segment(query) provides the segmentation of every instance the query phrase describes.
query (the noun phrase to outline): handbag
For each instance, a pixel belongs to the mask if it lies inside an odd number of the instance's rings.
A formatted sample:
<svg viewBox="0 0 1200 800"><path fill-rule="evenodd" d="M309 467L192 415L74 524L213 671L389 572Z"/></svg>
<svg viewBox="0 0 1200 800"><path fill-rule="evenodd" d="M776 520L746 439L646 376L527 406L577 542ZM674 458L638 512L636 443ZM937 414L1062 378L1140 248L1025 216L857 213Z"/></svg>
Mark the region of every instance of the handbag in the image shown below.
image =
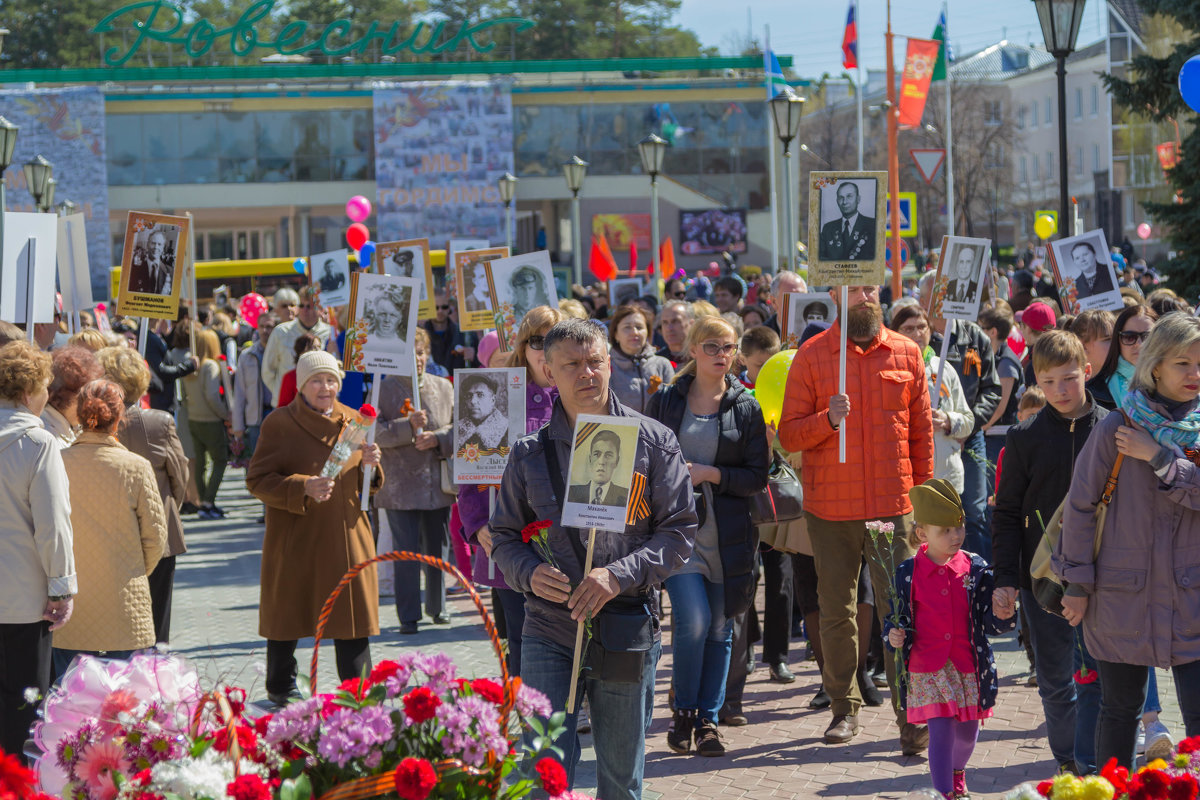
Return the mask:
<svg viewBox="0 0 1200 800"><path fill-rule="evenodd" d="M1066 585L1053 571L1051 566L1052 556L1061 536L1063 514L1069 498L1064 499L1044 527L1044 533L1035 550L1030 568L1033 593L1040 607L1047 612L1061 617L1063 613L1062 600L1064 596ZM1093 545L1093 561L1098 557L1109 506L1117 485L1119 471L1125 455L1118 453L1104 486L1103 492L1096 506ZM1127 425L1131 425L1128 415L1122 411Z"/></svg>
<svg viewBox="0 0 1200 800"><path fill-rule="evenodd" d="M769 471L768 484L763 490L752 497L750 510L752 522L757 525L788 522L800 518L803 513L803 489L799 477L791 465L776 452Z"/></svg>
<svg viewBox="0 0 1200 800"><path fill-rule="evenodd" d="M453 481L453 475L449 459L442 459L439 461L440 477L440 487L442 492L448 495L456 496L459 492L459 485Z"/></svg>

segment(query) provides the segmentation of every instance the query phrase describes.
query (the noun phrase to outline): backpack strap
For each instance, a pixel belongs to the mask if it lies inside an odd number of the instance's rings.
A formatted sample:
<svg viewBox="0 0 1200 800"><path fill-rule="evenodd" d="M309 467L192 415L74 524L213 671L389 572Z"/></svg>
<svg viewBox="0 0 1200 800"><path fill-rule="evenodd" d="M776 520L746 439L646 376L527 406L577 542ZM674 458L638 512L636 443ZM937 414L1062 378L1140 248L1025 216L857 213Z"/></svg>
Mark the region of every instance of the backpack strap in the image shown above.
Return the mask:
<svg viewBox="0 0 1200 800"><path fill-rule="evenodd" d="M1099 502L1103 505L1108 505L1111 501L1117 485L1119 471L1123 462L1124 454L1118 452L1110 473L1105 483L1103 492ZM1127 412L1121 409L1121 413L1124 418L1126 426L1132 426L1132 422Z"/></svg>

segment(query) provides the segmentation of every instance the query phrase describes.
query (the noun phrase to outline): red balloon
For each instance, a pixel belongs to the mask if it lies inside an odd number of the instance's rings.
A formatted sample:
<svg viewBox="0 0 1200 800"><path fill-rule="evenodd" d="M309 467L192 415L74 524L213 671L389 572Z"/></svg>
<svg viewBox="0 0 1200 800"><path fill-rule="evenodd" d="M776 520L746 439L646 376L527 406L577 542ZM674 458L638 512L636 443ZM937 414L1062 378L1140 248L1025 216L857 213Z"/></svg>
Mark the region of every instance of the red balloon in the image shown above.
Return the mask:
<svg viewBox="0 0 1200 800"><path fill-rule="evenodd" d="M369 238L369 231L366 225L359 223L354 223L347 228L346 233L347 244L354 250L359 250L362 246Z"/></svg>

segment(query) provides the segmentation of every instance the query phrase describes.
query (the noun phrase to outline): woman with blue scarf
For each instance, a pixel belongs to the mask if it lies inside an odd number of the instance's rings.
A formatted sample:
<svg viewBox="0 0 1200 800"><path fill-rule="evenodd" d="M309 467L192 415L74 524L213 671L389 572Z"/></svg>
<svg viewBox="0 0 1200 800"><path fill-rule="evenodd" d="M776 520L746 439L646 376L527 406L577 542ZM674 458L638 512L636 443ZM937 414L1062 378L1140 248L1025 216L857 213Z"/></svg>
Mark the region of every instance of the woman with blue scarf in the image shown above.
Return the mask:
<svg viewBox="0 0 1200 800"><path fill-rule="evenodd" d="M1054 555L1054 568L1065 584L1064 616L1073 626L1082 623L1085 644L1098 665L1102 694L1097 736L1097 764L1105 764L1111 757L1127 768L1133 767L1137 724L1145 700L1149 668L1171 668L1188 737L1200 732L1200 558L1200 319L1174 312L1159 320L1142 346L1125 405L1131 424L1119 413L1109 414L1094 430L1079 457L1064 513L1062 534ZM1097 550L1094 515L1117 454L1125 455Z"/></svg>
<svg viewBox="0 0 1200 800"><path fill-rule="evenodd" d="M1107 359L1093 378L1088 382L1087 387L1099 405L1110 410L1125 406L1125 398L1139 358L1139 354L1158 316L1148 305L1139 304L1125 308L1117 317L1114 326Z"/></svg>

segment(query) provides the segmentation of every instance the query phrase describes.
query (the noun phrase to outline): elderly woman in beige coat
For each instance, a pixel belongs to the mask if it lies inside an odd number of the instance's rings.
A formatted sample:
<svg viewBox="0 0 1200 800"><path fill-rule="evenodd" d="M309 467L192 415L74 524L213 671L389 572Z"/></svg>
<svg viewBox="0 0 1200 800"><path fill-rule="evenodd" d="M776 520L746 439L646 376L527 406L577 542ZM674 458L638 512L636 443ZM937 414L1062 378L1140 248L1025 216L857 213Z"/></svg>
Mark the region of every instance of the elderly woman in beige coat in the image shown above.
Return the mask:
<svg viewBox="0 0 1200 800"><path fill-rule="evenodd" d="M73 445L62 453L70 487L71 513L79 588L73 618L53 635L53 660L57 674L63 674L76 654L87 654L126 660L137 650L153 647L155 638L148 578L162 556L166 542L166 519L153 470L148 460L127 450L115 437L125 409L123 392L115 383L102 379L87 383L79 392L77 414L82 429Z"/></svg>
<svg viewBox="0 0 1200 800"><path fill-rule="evenodd" d="M265 682L269 699L280 706L297 697L295 648L298 639L314 635L322 605L348 569L375 556L374 540L366 513L361 510L362 465L379 465L379 447L365 444L349 456L334 479L320 474L343 428L357 413L336 400L343 376L336 359L324 350L301 354L296 367L299 396L264 419L258 444L246 474L247 489L267 506L262 554L259 632L267 641ZM375 565L369 566L347 585L333 608L324 634L334 640L338 676L343 680L361 675L371 664L368 637L378 634L378 583ZM383 484L383 470L373 471L372 490Z"/></svg>

